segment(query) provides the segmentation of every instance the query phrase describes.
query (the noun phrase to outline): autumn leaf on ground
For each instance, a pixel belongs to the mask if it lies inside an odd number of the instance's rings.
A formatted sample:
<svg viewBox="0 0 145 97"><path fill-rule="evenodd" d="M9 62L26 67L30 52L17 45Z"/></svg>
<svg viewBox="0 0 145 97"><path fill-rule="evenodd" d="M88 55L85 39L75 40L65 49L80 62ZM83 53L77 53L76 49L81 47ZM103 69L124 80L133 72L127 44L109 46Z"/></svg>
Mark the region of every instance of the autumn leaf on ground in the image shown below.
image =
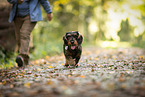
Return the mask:
<svg viewBox="0 0 145 97"><path fill-rule="evenodd" d="M63 62L61 65L65 65Z"/></svg>
<svg viewBox="0 0 145 97"><path fill-rule="evenodd" d="M71 77L71 75L68 75L68 77Z"/></svg>
<svg viewBox="0 0 145 97"><path fill-rule="evenodd" d="M85 76L83 75L79 76L82 78L85 78Z"/></svg>
<svg viewBox="0 0 145 97"><path fill-rule="evenodd" d="M140 56L140 59L143 59L143 56Z"/></svg>
<svg viewBox="0 0 145 97"><path fill-rule="evenodd" d="M48 68L53 68L53 66L48 66Z"/></svg>
<svg viewBox="0 0 145 97"><path fill-rule="evenodd" d="M45 59L48 60L50 59L50 56L46 56Z"/></svg>
<svg viewBox="0 0 145 97"><path fill-rule="evenodd" d="M32 85L28 82L24 84L25 87L30 88L30 85Z"/></svg>
<svg viewBox="0 0 145 97"><path fill-rule="evenodd" d="M2 82L3 85L7 84L6 83L6 80Z"/></svg>
<svg viewBox="0 0 145 97"><path fill-rule="evenodd" d="M91 72L94 72L94 69L92 67Z"/></svg>
<svg viewBox="0 0 145 97"><path fill-rule="evenodd" d="M46 83L46 85L52 85L53 83L54 82L49 79Z"/></svg>

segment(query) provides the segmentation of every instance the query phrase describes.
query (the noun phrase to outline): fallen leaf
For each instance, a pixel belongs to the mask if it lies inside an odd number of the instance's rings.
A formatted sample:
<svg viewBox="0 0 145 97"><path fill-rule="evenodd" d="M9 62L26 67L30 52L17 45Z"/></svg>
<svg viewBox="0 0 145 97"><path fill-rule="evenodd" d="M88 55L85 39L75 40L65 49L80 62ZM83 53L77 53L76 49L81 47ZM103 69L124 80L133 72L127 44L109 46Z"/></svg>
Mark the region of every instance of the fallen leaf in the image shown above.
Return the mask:
<svg viewBox="0 0 145 97"><path fill-rule="evenodd" d="M92 68L91 72L94 72L94 69Z"/></svg>
<svg viewBox="0 0 145 97"><path fill-rule="evenodd" d="M61 65L65 65L63 62Z"/></svg>
<svg viewBox="0 0 145 97"><path fill-rule="evenodd" d="M46 83L46 85L52 85L53 83L54 82L49 79Z"/></svg>
<svg viewBox="0 0 145 97"><path fill-rule="evenodd" d="M48 60L49 60L50 56L46 56L45 59Z"/></svg>
<svg viewBox="0 0 145 97"><path fill-rule="evenodd" d="M71 77L71 75L68 75L68 77Z"/></svg>
<svg viewBox="0 0 145 97"><path fill-rule="evenodd" d="M82 78L85 78L85 76L83 75L79 76Z"/></svg>
<svg viewBox="0 0 145 97"><path fill-rule="evenodd" d="M140 56L140 59L143 59L143 56Z"/></svg>
<svg viewBox="0 0 145 97"><path fill-rule="evenodd" d="M130 74L134 72L132 71L126 71L126 73Z"/></svg>
<svg viewBox="0 0 145 97"><path fill-rule="evenodd" d="M52 66L48 66L48 68L54 68Z"/></svg>
<svg viewBox="0 0 145 97"><path fill-rule="evenodd" d="M40 62L41 61L37 60L36 59L35 64L40 64Z"/></svg>
<svg viewBox="0 0 145 97"><path fill-rule="evenodd" d="M30 85L32 85L28 82L24 84L25 87L30 88Z"/></svg>
<svg viewBox="0 0 145 97"><path fill-rule="evenodd" d="M34 77L38 77L37 73L36 75L35 73Z"/></svg>
<svg viewBox="0 0 145 97"><path fill-rule="evenodd" d="M95 58L95 60L100 60L97 58Z"/></svg>
<svg viewBox="0 0 145 97"><path fill-rule="evenodd" d="M32 74L32 72L30 71L28 71L27 74Z"/></svg>
<svg viewBox="0 0 145 97"><path fill-rule="evenodd" d="M2 84L5 85L6 83L6 81L3 81Z"/></svg>

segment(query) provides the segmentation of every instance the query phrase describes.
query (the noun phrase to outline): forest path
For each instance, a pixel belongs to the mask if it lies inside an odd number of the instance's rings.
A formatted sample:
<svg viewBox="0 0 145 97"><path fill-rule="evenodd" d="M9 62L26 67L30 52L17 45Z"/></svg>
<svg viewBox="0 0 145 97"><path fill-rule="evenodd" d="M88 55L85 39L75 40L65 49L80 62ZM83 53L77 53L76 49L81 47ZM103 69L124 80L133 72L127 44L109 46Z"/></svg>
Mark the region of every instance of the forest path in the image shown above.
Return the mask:
<svg viewBox="0 0 145 97"><path fill-rule="evenodd" d="M92 47L83 48L83 52L78 68L64 68L64 58L63 54L59 56L54 56L52 57L46 56L46 58L32 61L30 65L24 68L16 68L8 70L0 70L0 97L145 97L145 50L138 48L127 48L107 49L99 48L94 46Z"/></svg>

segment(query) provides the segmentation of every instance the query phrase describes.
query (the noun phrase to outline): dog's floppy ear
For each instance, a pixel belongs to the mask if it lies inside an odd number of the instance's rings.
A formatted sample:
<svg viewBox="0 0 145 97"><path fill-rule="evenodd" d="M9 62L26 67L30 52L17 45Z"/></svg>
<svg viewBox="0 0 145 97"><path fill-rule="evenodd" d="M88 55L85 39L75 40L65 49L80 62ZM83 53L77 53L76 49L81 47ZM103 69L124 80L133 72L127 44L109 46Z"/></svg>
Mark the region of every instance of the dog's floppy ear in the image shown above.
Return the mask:
<svg viewBox="0 0 145 97"><path fill-rule="evenodd" d="M81 44L83 41L83 36L79 33L78 39L77 40L78 44Z"/></svg>
<svg viewBox="0 0 145 97"><path fill-rule="evenodd" d="M66 44L67 46L68 42L66 36L66 35L63 36L64 44Z"/></svg>

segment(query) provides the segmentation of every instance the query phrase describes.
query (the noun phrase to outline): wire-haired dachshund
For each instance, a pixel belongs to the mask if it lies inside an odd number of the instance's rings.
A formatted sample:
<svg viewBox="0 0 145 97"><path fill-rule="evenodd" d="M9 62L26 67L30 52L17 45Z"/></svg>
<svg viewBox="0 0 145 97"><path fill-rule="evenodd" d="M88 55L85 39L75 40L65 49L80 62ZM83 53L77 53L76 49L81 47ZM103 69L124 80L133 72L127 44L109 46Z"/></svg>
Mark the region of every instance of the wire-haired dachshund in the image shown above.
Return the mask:
<svg viewBox="0 0 145 97"><path fill-rule="evenodd" d="M66 33L63 38L64 42L63 47L64 54L66 59L65 66L70 67L70 66L73 67L77 67L78 65L77 64L79 61L81 56L82 50L82 46L81 45L83 40L83 36L77 31L73 31L71 32L66 32Z"/></svg>

